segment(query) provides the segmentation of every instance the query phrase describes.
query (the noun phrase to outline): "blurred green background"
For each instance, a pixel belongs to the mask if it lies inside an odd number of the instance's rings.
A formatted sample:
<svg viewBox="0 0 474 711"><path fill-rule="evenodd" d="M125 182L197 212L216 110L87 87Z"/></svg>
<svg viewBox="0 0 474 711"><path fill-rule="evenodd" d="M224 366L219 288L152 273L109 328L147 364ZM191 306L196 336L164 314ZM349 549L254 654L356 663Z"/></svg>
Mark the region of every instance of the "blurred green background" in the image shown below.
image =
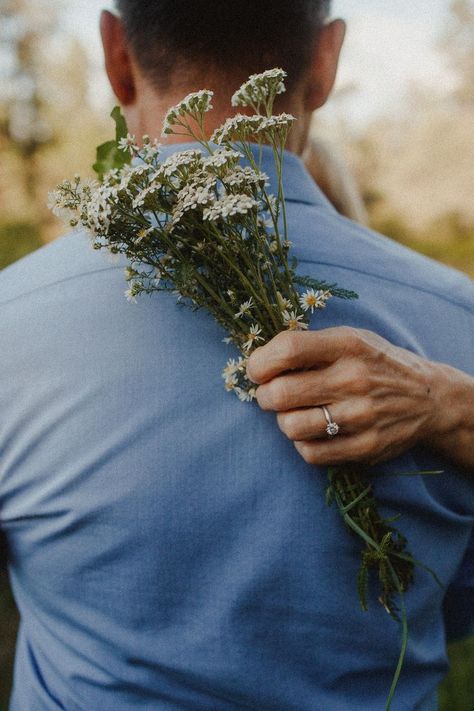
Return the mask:
<svg viewBox="0 0 474 711"><path fill-rule="evenodd" d="M413 83L402 106L355 127L345 118L344 101L358 91L358 86L340 85L333 101L340 111L315 119L313 134L333 145L357 180L372 227L421 252L474 275L474 192L472 127L474 123L474 9L471 0L446 0L446 16L434 49L452 76L449 86L433 89ZM97 64L89 50L68 27L66 13L72 8L97 9L99 0L84 0L74 5L63 0L0 0L0 269L61 235L63 228L47 209L47 193L65 177L75 172L88 176L96 145L113 135L108 113L113 104L110 96L96 87ZM439 690L441 711L469 711L474 708L474 638L450 647L451 672ZM7 708L17 616L5 574L0 573L0 711Z"/></svg>

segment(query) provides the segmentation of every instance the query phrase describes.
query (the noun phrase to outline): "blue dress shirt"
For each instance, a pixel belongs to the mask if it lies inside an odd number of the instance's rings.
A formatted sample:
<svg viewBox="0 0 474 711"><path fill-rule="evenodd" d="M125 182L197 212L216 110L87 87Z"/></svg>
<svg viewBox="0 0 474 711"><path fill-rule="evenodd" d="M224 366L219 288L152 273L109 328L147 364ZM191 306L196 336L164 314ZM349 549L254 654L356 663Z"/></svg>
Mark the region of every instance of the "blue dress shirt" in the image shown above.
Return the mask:
<svg viewBox="0 0 474 711"><path fill-rule="evenodd" d="M126 302L123 264L106 253L93 251L83 233L73 233L49 245L0 273L0 526L7 539L11 581L21 616L11 711L240 711L382 711L399 653L400 628L379 605L373 592L368 613L359 608L355 582L361 545L344 529L336 509L325 506L325 471L306 464L276 426L275 416L224 392L220 371L234 350L221 341L225 335L206 313L179 308L170 294L141 297L135 306ZM284 169L290 238L300 262L299 272L333 281L360 293L358 302L330 301L326 310L314 315L313 328L347 324L374 330L398 345L472 373L474 365L473 287L469 279L340 216L315 186L297 156L285 154ZM406 596L411 640L392 711L430 711L436 708L436 686L446 672L446 633L466 633L472 620L474 492L473 480L430 452L419 447L383 467L389 473L443 468L443 476L377 479L377 492L384 515L403 514L398 525L408 538L413 555L434 569L448 588L447 595L424 570L417 569L415 584ZM264 148L263 169L273 176L271 151Z"/></svg>

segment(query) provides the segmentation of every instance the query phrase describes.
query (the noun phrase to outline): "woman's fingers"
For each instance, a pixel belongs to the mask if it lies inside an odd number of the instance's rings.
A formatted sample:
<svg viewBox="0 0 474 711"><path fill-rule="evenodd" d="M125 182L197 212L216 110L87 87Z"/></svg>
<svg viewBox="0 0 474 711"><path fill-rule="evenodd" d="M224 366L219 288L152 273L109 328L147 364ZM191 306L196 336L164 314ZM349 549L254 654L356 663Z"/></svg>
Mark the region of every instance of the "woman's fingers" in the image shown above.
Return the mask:
<svg viewBox="0 0 474 711"><path fill-rule="evenodd" d="M273 410L279 412L299 408L324 404L333 400L342 389L341 384L328 368L321 371L314 370L290 373L278 377L262 385L257 388L257 400L260 407L264 410Z"/></svg>
<svg viewBox="0 0 474 711"><path fill-rule="evenodd" d="M391 449L385 438L381 437L378 430L370 429L360 434L346 437L338 435L333 439L322 440L318 439L294 442L295 448L307 463L320 466L337 465L349 462L363 462L372 464L398 454L396 450L390 451Z"/></svg>
<svg viewBox="0 0 474 711"><path fill-rule="evenodd" d="M300 409L277 413L277 421L281 430L290 440L297 441L329 438L326 431L327 423L322 407L310 407L304 409ZM336 441L340 442L341 437L362 432L376 425L376 416L366 399L356 399L327 405L329 411L333 421L337 423L339 430Z"/></svg>
<svg viewBox="0 0 474 711"><path fill-rule="evenodd" d="M280 412L303 407L323 405L350 399L356 396L364 396L370 399L375 392L382 392L384 385L378 373L369 371L366 364L363 360L354 358L341 358L333 364L317 369L285 373L257 387L257 402L263 410L272 410Z"/></svg>
<svg viewBox="0 0 474 711"><path fill-rule="evenodd" d="M333 363L347 352L356 353L363 342L359 330L348 327L337 327L314 332L283 332L274 337L269 343L256 349L250 357L247 369L247 374L254 383L261 384L266 382L278 375L289 370L313 368L324 364Z"/></svg>

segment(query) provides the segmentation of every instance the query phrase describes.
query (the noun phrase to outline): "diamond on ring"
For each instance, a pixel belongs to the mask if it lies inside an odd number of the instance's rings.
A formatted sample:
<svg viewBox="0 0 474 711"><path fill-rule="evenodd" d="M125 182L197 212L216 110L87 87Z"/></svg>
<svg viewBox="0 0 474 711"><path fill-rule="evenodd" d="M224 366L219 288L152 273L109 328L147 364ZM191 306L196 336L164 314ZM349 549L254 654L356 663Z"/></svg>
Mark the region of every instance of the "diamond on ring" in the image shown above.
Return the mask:
<svg viewBox="0 0 474 711"><path fill-rule="evenodd" d="M333 437L337 435L340 430L339 425L333 420L329 411L326 406L321 406L327 423L326 429L326 433L327 433L329 437Z"/></svg>

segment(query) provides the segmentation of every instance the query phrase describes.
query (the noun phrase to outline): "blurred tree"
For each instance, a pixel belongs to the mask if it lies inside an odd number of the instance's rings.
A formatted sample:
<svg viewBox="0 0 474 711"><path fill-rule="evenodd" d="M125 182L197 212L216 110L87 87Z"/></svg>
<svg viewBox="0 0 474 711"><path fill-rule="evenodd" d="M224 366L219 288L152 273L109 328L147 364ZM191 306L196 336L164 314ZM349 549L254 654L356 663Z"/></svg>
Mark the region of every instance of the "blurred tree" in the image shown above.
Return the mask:
<svg viewBox="0 0 474 711"><path fill-rule="evenodd" d="M455 96L461 104L474 104L474 3L470 0L453 0L450 7L450 15L447 28L440 42L440 46L446 53L450 65L458 77L459 83L455 91Z"/></svg>
<svg viewBox="0 0 474 711"><path fill-rule="evenodd" d="M38 178L37 163L36 158L39 151L52 138L52 133L44 115L44 99L42 94L41 63L38 57L42 41L52 34L55 26L55 15L43 0L0 0L1 19L0 30L0 51L4 58L2 76L2 130L11 146L19 155L26 194L31 199L35 200Z"/></svg>
<svg viewBox="0 0 474 711"><path fill-rule="evenodd" d="M63 230L62 224L50 214L47 208L47 193L67 175L73 172L88 173L94 157L94 147L103 140L105 132L110 130L107 110L100 118L91 107L89 92L89 56L77 39L68 35L62 22L62 12L67 12L69 6L62 0L0 0L0 180L0 225L7 223L9 228L0 232L3 255L8 249L7 239L13 254L17 253L18 239L31 245L31 240L26 233L21 236L13 227L16 220L23 224L28 223L33 231L38 230L43 242L57 237Z"/></svg>

